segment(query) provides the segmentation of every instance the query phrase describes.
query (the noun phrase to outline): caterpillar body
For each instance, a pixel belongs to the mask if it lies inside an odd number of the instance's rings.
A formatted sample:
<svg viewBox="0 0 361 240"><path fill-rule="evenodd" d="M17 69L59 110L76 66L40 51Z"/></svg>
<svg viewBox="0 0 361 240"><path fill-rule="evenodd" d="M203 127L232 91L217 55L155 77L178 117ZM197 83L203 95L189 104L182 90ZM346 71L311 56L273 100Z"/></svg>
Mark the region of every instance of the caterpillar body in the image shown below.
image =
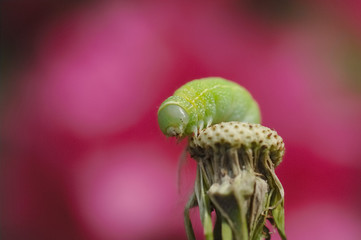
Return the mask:
<svg viewBox="0 0 361 240"><path fill-rule="evenodd" d="M218 77L210 77L208 78L198 79L187 83L174 92L173 96L166 99L159 108L158 113L158 121L161 131L167 136L174 136L178 138L189 136L193 134L197 135L199 131L216 123L232 121L236 121L252 123L260 123L261 117L259 107L257 103L246 89L235 83Z"/></svg>

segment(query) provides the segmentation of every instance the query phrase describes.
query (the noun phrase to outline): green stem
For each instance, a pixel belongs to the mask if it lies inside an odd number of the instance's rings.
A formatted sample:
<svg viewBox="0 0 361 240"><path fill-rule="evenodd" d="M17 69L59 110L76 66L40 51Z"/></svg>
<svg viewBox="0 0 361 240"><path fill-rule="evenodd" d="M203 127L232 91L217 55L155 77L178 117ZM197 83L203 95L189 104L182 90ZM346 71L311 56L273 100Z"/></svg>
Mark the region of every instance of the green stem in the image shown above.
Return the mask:
<svg viewBox="0 0 361 240"><path fill-rule="evenodd" d="M199 166L198 165L195 187L195 193L197 200L199 208L204 233L206 240L213 240L213 226L211 218L210 200L209 199L206 193L206 189L210 188L206 186L205 187L203 173Z"/></svg>
<svg viewBox="0 0 361 240"><path fill-rule="evenodd" d="M190 209L194 206L196 202L195 193L193 192L185 207L184 214L184 220L186 231L187 236L188 240L196 240L194 232L190 218L189 213Z"/></svg>

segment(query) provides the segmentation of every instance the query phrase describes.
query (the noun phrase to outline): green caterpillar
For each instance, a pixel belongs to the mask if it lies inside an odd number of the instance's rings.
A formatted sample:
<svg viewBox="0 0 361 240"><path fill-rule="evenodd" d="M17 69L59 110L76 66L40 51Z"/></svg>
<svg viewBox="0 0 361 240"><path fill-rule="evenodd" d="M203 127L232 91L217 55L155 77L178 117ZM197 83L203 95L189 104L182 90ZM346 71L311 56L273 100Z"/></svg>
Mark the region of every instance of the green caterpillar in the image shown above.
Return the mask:
<svg viewBox="0 0 361 240"><path fill-rule="evenodd" d="M254 123L260 123L261 118L259 108L257 103L248 91L236 83L217 77L210 77L191 81L175 91L174 95L165 100L158 109L158 122L161 130L165 135L170 137L174 136L178 138L189 136L193 134L197 135L199 131L214 124L222 122L235 121Z"/></svg>

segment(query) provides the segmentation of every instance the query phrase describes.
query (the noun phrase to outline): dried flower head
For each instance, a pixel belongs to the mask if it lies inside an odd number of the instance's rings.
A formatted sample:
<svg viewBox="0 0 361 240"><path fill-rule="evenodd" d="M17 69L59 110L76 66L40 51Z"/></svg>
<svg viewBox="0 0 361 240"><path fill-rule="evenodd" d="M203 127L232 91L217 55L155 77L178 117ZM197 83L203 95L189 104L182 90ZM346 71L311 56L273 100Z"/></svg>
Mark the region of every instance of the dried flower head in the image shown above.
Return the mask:
<svg viewBox="0 0 361 240"><path fill-rule="evenodd" d="M185 210L185 220L189 239L194 238L193 232L188 213L190 207L198 205L206 239L237 239L241 240L269 238L269 231L265 225L267 219L277 228L281 237L285 240L284 225L284 209L283 205L284 195L284 190L274 171L275 167L281 163L285 148L282 138L275 131L261 125L238 122L224 122L204 129L198 135L190 138L188 149L190 155L198 162L197 175L194 192ZM212 210L216 211L217 218L214 231L210 216Z"/></svg>

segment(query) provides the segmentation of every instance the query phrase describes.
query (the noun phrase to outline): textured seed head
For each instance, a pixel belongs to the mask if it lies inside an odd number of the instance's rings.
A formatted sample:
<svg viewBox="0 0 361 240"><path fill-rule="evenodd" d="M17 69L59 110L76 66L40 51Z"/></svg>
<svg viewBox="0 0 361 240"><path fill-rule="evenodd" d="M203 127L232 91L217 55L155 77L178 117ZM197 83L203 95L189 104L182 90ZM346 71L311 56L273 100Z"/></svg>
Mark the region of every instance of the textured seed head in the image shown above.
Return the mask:
<svg viewBox="0 0 361 240"><path fill-rule="evenodd" d="M223 122L212 126L201 131L198 136L193 137L190 142L190 148L195 147L205 149L213 148L215 151L219 145L226 145L232 148L247 148L253 150L257 149L257 150L261 149L269 154L276 167L281 162L285 150L283 141L276 131L270 129L259 124L255 124L238 122Z"/></svg>

